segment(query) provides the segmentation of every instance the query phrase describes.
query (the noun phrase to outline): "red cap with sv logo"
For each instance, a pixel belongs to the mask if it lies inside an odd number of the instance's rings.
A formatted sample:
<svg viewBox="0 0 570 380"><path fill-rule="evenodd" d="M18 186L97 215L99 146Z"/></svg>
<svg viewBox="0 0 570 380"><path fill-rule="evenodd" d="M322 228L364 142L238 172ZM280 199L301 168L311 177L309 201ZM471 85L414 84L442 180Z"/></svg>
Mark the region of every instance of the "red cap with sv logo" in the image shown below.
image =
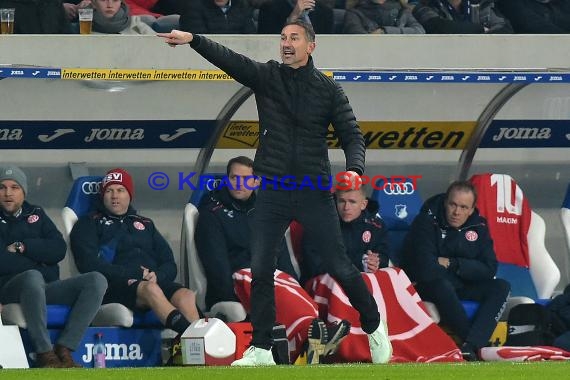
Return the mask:
<svg viewBox="0 0 570 380"><path fill-rule="evenodd" d="M130 196L131 200L133 199L134 195L134 184L131 175L125 170L120 168L116 168L108 171L104 177L101 184L101 194L104 194L108 186L115 184L123 185L126 189Z"/></svg>

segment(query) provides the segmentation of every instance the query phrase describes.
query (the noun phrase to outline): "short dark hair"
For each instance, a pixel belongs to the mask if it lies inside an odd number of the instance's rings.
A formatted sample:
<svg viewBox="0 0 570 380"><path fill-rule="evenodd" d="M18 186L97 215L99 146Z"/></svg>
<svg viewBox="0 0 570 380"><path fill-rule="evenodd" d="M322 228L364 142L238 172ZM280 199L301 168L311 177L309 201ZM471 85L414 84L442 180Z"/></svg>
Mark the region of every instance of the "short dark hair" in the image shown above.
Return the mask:
<svg viewBox="0 0 570 380"><path fill-rule="evenodd" d="M227 166L226 170L226 174L229 176L230 175L230 171L233 164L240 164L248 167L253 168L253 160L248 157L244 156L238 156L229 160Z"/></svg>
<svg viewBox="0 0 570 380"><path fill-rule="evenodd" d="M305 30L306 37L309 42L314 42L315 40L315 33L313 28L312 25L300 19L298 19L291 21L287 22L284 26L285 27L289 25L297 25L301 27Z"/></svg>
<svg viewBox="0 0 570 380"><path fill-rule="evenodd" d="M477 192L473 184L469 181L454 181L454 182L450 184L446 192L446 200L448 200L451 193L455 191L471 192L474 196L474 200L473 207L474 207L477 201L477 196L478 198Z"/></svg>

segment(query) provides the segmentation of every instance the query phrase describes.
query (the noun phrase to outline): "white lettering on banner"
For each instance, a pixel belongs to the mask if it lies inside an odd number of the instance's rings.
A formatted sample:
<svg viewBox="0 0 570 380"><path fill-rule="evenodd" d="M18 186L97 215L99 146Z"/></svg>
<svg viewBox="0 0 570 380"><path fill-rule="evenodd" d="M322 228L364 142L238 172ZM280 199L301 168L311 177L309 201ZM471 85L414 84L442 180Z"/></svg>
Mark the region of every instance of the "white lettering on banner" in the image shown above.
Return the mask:
<svg viewBox="0 0 570 380"><path fill-rule="evenodd" d="M45 135L47 134L38 135L38 140L45 143L49 142L58 138L66 134L73 133L76 131L73 129L56 129L52 135Z"/></svg>
<svg viewBox="0 0 570 380"><path fill-rule="evenodd" d="M14 140L18 141L22 139L22 129L0 129L0 141Z"/></svg>
<svg viewBox="0 0 570 380"><path fill-rule="evenodd" d="M167 142L174 140L185 134L193 132L196 132L196 129L192 128L178 128L175 133L171 135L167 134L161 134L159 137L162 141Z"/></svg>
<svg viewBox="0 0 570 380"><path fill-rule="evenodd" d="M129 128L116 128L111 129L103 128L93 128L91 130L91 134L84 139L85 142L91 142L94 140L102 141L101 140L113 141L116 140L122 141L139 140L144 140L144 129L140 128L137 128L133 130Z"/></svg>
<svg viewBox="0 0 570 380"><path fill-rule="evenodd" d="M505 211L509 214L518 215L522 215L523 195L522 191L518 185L513 182L511 176L500 174L492 174L490 180L492 187L496 185L497 191L497 213L504 213ZM515 196L514 203L512 203L512 187L514 183L515 187Z"/></svg>
<svg viewBox="0 0 570 380"><path fill-rule="evenodd" d="M493 136L492 139L494 141L499 141L503 139L511 140L512 138L517 140L522 139L524 140L547 139L551 138L552 133L551 128L500 128L498 134Z"/></svg>
<svg viewBox="0 0 570 380"><path fill-rule="evenodd" d="M509 217L497 216L496 219L497 223L508 224L518 224L518 219Z"/></svg>
<svg viewBox="0 0 570 380"><path fill-rule="evenodd" d="M107 343L105 345L106 353L105 360L142 360L143 356L140 345L135 343L131 344L127 347L127 344L115 344ZM82 355L82 360L86 363L91 363L93 359L93 355L94 343L85 343L86 354Z"/></svg>

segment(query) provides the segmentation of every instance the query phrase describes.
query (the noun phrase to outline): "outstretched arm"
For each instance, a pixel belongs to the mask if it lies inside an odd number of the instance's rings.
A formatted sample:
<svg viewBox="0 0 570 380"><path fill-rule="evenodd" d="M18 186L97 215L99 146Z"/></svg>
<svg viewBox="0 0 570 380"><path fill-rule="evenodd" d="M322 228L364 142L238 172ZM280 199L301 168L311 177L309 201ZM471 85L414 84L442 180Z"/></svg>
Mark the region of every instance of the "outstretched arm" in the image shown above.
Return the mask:
<svg viewBox="0 0 570 380"><path fill-rule="evenodd" d="M186 44L190 43L193 39L193 34L191 33L173 29L170 33L157 33L157 36L164 38L166 43L168 43L171 47L175 47L178 45Z"/></svg>

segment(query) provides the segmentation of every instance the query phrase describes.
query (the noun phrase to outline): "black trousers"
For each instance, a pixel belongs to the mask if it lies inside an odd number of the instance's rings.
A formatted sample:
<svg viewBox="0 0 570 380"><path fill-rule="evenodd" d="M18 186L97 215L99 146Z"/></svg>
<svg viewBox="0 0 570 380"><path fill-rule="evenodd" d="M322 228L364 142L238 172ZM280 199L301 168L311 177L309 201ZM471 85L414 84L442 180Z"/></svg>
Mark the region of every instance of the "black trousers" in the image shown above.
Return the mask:
<svg viewBox="0 0 570 380"><path fill-rule="evenodd" d="M260 189L257 194L255 215L251 226L252 230L252 259L251 263L252 277L251 310L250 315L253 328L252 346L268 348L272 345L272 331L275 321L275 303L273 274L276 266L276 257L285 232L292 220L296 220L303 225L304 234L321 243L319 253L325 270L339 282L355 309L359 311L362 328L367 333L373 332L379 325L380 317L376 303L368 290L360 273L347 256L340 229L339 220L333 196L329 191L306 189L307 190Z"/></svg>
<svg viewBox="0 0 570 380"><path fill-rule="evenodd" d="M423 300L433 302L436 306L439 312L442 324L447 326L465 342L472 344L476 349L486 346L503 312L510 293L510 284L502 279L492 279L466 285L460 288L455 288L449 280L443 278L427 282L420 282L415 285L416 289ZM460 300L467 300L479 302L479 307L472 321L469 320Z"/></svg>

